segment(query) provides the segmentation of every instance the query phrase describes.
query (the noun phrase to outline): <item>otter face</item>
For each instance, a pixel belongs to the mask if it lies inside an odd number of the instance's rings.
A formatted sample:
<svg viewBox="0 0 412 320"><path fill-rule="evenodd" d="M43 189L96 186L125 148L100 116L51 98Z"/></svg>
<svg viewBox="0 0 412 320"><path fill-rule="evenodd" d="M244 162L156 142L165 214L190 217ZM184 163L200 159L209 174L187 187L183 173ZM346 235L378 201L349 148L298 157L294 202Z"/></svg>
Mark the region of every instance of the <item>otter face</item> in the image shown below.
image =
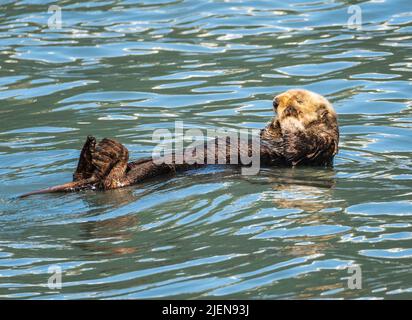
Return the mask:
<svg viewBox="0 0 412 320"><path fill-rule="evenodd" d="M281 124L283 123L289 127L293 127L299 129L303 129L310 124L314 122L324 122L328 120L336 121L336 114L328 100L322 96L311 91L300 89L292 89L276 96L273 100L273 106L276 113Z"/></svg>

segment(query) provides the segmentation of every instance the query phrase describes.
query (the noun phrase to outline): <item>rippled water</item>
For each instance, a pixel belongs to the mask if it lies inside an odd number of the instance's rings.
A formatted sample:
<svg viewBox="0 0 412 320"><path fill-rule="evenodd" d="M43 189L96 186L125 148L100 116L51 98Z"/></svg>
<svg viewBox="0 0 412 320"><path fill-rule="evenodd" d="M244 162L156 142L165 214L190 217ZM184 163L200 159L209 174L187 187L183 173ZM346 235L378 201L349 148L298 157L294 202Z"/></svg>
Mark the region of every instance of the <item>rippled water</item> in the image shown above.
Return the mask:
<svg viewBox="0 0 412 320"><path fill-rule="evenodd" d="M0 17L0 297L5 298L252 298L411 298L412 220L412 157L412 93L411 86L412 6L409 0L383 1L285 1L111 0L96 2L58 1L62 11L62 29L48 28L48 7L53 1L36 0L6 1L2 0ZM174 128L174 120L183 120L189 128L262 128L272 115L271 102L273 95L293 87L302 87L321 93L332 101L340 117L341 149L333 168L264 169L258 176L244 176L230 168L208 168L115 191L35 196L20 201L14 198L19 194L70 180L82 144L87 134L114 137L126 144L134 158L149 155L154 145L151 138L154 128ZM362 30L347 28L349 5L355 2L362 8ZM360 265L362 273L362 289L348 289L348 266ZM48 288L49 266L62 268L62 290Z"/></svg>

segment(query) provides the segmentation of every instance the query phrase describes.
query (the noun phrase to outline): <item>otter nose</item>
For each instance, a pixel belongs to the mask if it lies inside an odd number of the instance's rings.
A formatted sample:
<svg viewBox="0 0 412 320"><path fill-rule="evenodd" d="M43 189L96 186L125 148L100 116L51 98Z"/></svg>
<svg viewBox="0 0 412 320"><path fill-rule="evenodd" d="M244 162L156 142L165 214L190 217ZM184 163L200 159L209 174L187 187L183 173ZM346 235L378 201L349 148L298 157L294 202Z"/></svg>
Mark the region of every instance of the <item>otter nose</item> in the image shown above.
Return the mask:
<svg viewBox="0 0 412 320"><path fill-rule="evenodd" d="M279 104L278 98L276 96L273 100L273 107L276 112Z"/></svg>

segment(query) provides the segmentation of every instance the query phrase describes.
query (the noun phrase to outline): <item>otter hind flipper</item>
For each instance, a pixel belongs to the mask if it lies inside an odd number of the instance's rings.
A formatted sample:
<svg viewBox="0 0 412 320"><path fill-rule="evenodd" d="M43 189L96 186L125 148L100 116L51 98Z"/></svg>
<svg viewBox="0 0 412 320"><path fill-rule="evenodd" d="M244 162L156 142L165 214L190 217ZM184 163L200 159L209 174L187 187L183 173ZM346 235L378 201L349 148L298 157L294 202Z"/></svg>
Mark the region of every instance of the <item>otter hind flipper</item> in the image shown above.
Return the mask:
<svg viewBox="0 0 412 320"><path fill-rule="evenodd" d="M92 162L92 156L95 151L96 141L95 137L91 136L87 136L86 141L81 151L78 163L76 170L73 175L73 181L77 181L90 178L93 174L96 168Z"/></svg>
<svg viewBox="0 0 412 320"><path fill-rule="evenodd" d="M127 181L126 172L128 168L129 153L127 148L116 140L105 138L97 145L92 161L96 168L95 175L101 179L99 186L104 189L114 189L123 186L126 181Z"/></svg>
<svg viewBox="0 0 412 320"><path fill-rule="evenodd" d="M115 140L106 138L102 139L97 145L96 140L93 136L88 136L80 154L80 158L75 172L73 176L74 181L60 185L23 194L18 198L23 198L31 195L51 193L62 192L69 192L87 189L91 189L94 187L106 189L116 188L122 186L126 171L129 154L127 148Z"/></svg>
<svg viewBox="0 0 412 320"><path fill-rule="evenodd" d="M120 162L125 164L126 167L129 155L127 148L117 141L113 139L104 138L96 145L95 150L92 154L92 158L91 161L95 169L93 174L101 179L109 175L114 166Z"/></svg>

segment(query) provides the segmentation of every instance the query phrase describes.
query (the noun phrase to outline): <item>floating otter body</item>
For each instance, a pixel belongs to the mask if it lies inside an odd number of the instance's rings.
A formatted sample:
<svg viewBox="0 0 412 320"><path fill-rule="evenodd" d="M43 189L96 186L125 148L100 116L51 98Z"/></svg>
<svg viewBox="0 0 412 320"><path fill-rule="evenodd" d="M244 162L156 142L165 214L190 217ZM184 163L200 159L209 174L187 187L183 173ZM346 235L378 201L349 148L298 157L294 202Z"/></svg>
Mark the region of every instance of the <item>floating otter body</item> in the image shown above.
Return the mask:
<svg viewBox="0 0 412 320"><path fill-rule="evenodd" d="M258 145L261 165L276 165L295 166L300 165L331 166L334 158L338 151L339 133L336 114L330 103L322 96L306 90L296 89L287 91L273 98L274 111L277 115L272 120L260 133L260 145ZM127 148L115 140L106 138L97 143L94 137L89 136L82 148L77 168L73 176L73 182L29 193L22 196L44 193L71 191L86 189L114 189L138 183L146 179L160 175L186 170L204 165L210 144L204 145L205 151L197 162L190 162L176 163L174 155L170 164L158 163L151 158L147 158L132 162L128 162L129 154ZM254 146L249 144L240 143L236 147L224 150L225 154L219 154L220 150L216 148L214 153L216 160L224 158L224 164L230 164L233 157L238 158L242 152L252 153ZM218 138L213 145L213 147L218 146Z"/></svg>

